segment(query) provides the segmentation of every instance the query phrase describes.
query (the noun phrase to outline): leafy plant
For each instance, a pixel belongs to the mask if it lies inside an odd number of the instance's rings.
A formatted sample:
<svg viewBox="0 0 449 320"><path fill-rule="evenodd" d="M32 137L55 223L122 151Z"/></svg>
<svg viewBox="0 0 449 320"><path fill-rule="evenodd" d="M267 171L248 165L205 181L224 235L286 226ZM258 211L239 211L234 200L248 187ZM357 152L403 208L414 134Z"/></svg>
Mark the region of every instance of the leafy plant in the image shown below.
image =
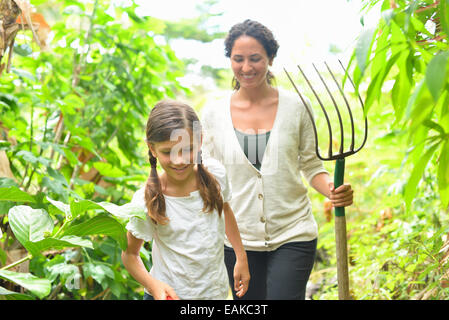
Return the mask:
<svg viewBox="0 0 449 320"><path fill-rule="evenodd" d="M51 27L54 36L49 50L40 52L25 31L25 37L16 38L14 63L10 73L3 73L0 82L0 152L6 155L4 165L12 170L8 178L0 178L0 283L10 287L0 289L0 298L13 299L45 298L50 299L105 299L111 296L121 299L137 299L144 293L134 291L141 286L129 276L121 263L120 251L126 249L126 232L124 225L131 216L145 217L129 204L130 196L147 178L146 157L139 151L147 149L143 139L145 123L152 104L158 100L189 91L179 84L177 78L183 75L185 67L167 44L157 43L155 36L163 30L164 22L150 17L142 17L136 14L137 5L133 2L126 6L118 7L108 1L39 1L38 11L57 18ZM8 251L13 248L24 248L25 256L6 265ZM147 267L151 266L150 246L142 247L142 258ZM29 272L17 272L12 269L29 261Z"/></svg>
<svg viewBox="0 0 449 320"><path fill-rule="evenodd" d="M381 19L376 28L368 28L360 36L353 57L356 62L353 75L358 86L365 80L369 83L365 98L366 113L375 103L379 103L383 88L389 84L391 93L390 97L395 117L394 126L406 132L409 148L406 154L406 159L413 167L404 190L404 200L409 210L425 169L435 156L439 160L436 172L438 179L438 191L443 209L449 206L449 109L449 51L448 36L449 26L448 22L449 4L448 0L436 1L364 1L365 7L369 9L380 3Z"/></svg>

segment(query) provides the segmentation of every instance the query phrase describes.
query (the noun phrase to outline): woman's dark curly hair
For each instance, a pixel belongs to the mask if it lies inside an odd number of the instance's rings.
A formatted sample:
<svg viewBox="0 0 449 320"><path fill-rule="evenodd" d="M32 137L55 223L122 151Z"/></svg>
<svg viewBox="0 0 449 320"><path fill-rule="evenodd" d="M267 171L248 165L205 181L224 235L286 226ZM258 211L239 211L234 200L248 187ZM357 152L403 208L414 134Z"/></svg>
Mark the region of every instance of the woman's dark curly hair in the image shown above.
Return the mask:
<svg viewBox="0 0 449 320"><path fill-rule="evenodd" d="M270 60L275 58L279 47L278 43L275 39L273 34L267 27L256 21L248 19L243 22L236 24L231 28L225 40L225 56L230 58L233 46L236 40L240 37L244 35L252 37L259 41L266 51L267 55ZM269 70L267 77L267 81L270 85L274 77ZM234 77L233 82L233 86L235 90L239 90L240 85Z"/></svg>

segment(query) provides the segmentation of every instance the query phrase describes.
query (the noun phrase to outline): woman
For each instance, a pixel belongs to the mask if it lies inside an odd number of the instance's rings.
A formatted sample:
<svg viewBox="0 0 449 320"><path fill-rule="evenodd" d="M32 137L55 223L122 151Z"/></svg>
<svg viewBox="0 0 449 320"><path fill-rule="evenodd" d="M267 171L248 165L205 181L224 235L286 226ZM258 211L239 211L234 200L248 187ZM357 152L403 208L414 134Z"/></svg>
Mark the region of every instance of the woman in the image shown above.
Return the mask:
<svg viewBox="0 0 449 320"><path fill-rule="evenodd" d="M307 190L302 181L301 174L313 188L331 200L333 206L347 206L352 204L353 192L349 184L345 184L334 190L333 183L315 153L312 126L304 106L296 96L272 86L273 76L268 69L272 64L279 46L270 30L258 22L247 20L232 27L225 40L225 51L231 62L234 91L222 101L206 106L203 110L203 122L205 133L203 144L204 157L214 157L223 163L228 173L233 190L233 195L230 204L235 214L243 243L247 254L251 277L249 289L243 299L305 299L306 285L314 263L317 241L317 226L311 210L311 203L307 195ZM233 270L235 256L229 242L225 240L225 261L231 288L233 287Z"/></svg>

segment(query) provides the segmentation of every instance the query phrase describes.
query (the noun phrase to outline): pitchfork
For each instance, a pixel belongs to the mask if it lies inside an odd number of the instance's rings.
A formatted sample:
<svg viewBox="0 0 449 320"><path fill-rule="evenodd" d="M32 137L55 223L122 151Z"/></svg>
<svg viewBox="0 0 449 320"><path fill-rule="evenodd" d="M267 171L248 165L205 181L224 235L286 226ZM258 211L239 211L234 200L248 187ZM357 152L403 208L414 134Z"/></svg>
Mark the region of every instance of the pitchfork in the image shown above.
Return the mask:
<svg viewBox="0 0 449 320"><path fill-rule="evenodd" d="M361 150L367 140L368 126L367 118L364 109L364 105L361 97L357 91L358 98L361 104L364 116L364 138L360 147L354 150L355 138L354 121L350 106L342 88L336 79L333 73L326 62L324 63L329 73L337 86L339 91L342 96L347 108L351 125L351 143L348 151L344 151L344 136L343 123L341 115L335 99L326 83L317 68L312 64L331 99L335 108L339 122L341 140L338 154L334 154L332 150L332 129L328 114L313 86L299 65L297 66L317 100L326 118L328 128L329 140L328 156L324 157L319 153L317 129L313 117L312 112L303 96L286 70L284 70L304 105L312 123L315 140L316 153L319 159L325 161L336 160L334 176L334 185L335 189L344 183L345 158ZM340 300L350 300L349 287L347 241L346 230L345 207L335 207L335 226L336 246L337 268L338 294ZM343 64L339 60L339 63L355 90L356 89L354 84Z"/></svg>

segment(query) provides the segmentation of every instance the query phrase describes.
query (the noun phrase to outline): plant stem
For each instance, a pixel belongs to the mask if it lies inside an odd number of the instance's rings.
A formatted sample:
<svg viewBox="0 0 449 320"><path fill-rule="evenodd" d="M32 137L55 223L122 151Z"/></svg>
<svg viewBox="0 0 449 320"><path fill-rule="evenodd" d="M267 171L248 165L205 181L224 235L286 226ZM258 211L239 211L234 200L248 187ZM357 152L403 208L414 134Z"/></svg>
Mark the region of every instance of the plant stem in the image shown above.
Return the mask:
<svg viewBox="0 0 449 320"><path fill-rule="evenodd" d="M32 257L32 255L29 255L25 257L19 260L18 260L11 264L4 267L0 268L0 270L7 270L16 266L26 261L31 259Z"/></svg>
<svg viewBox="0 0 449 320"><path fill-rule="evenodd" d="M57 237L65 227L69 221L67 218L66 218L63 223L59 230L51 237L56 238L57 238Z"/></svg>

